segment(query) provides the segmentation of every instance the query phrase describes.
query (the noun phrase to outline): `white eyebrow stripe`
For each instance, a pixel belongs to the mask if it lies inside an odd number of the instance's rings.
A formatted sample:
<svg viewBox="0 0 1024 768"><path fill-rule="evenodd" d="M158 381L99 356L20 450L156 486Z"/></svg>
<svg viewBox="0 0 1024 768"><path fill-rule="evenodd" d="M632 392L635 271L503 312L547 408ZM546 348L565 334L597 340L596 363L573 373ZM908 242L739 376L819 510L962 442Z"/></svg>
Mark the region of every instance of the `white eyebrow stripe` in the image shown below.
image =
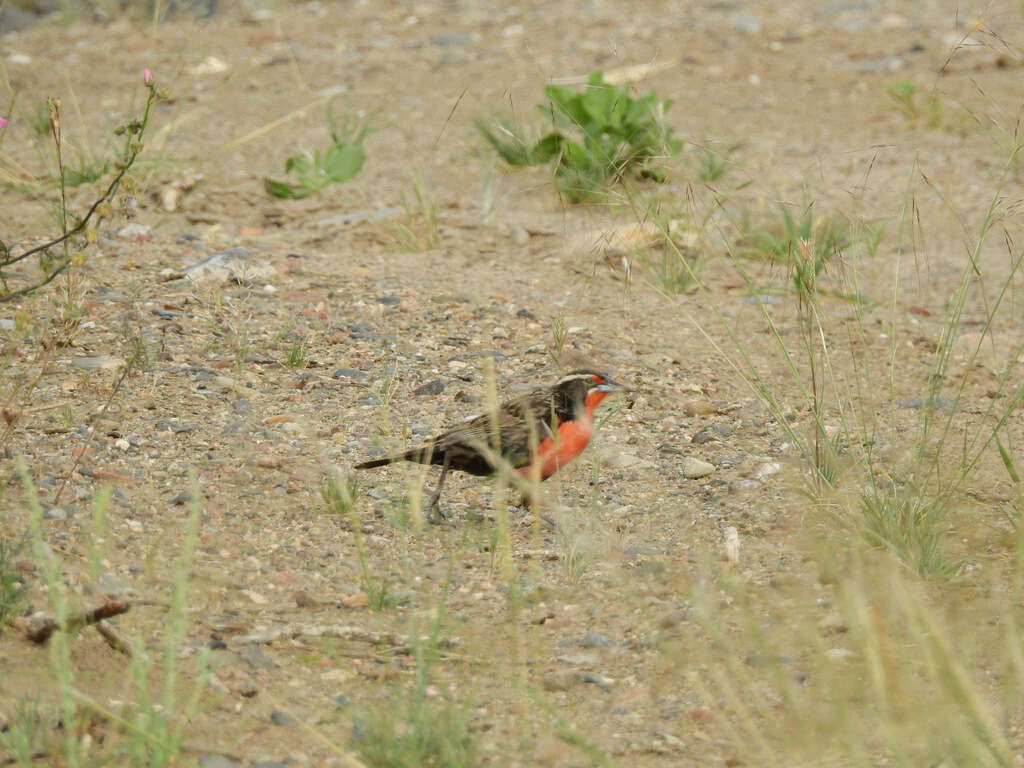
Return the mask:
<svg viewBox="0 0 1024 768"><path fill-rule="evenodd" d="M594 377L592 374L583 373L581 374L572 374L562 377L558 382L559 385L577 380L584 380L592 382Z"/></svg>

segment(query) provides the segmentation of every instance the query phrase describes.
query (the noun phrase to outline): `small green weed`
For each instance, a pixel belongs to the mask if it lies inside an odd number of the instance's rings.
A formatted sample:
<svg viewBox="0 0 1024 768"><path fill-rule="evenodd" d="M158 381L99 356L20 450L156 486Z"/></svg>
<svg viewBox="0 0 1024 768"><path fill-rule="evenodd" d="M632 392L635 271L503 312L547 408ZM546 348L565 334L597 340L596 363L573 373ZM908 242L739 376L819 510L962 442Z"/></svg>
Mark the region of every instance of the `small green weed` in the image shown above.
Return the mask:
<svg viewBox="0 0 1024 768"><path fill-rule="evenodd" d="M892 100L894 107L911 126L923 125L930 128L937 128L942 127L944 120L944 109L938 94L932 89L924 96L920 93L920 89L913 83L907 80L902 80L886 84L885 90L888 97Z"/></svg>
<svg viewBox="0 0 1024 768"><path fill-rule="evenodd" d="M401 198L404 215L395 225L394 232L400 250L412 252L421 252L437 248L440 244L440 233L438 223L438 205L436 200L425 188L419 179L412 181L412 200L403 192Z"/></svg>
<svg viewBox="0 0 1024 768"><path fill-rule="evenodd" d="M368 607L372 610L378 612L395 605L397 601L390 595L390 584L383 578L374 578L363 538L362 525L355 511L356 502L359 492L359 486L357 481L335 472L325 477L322 484L321 493L326 513L345 518L353 534L360 566L361 578L360 588L369 598Z"/></svg>
<svg viewBox="0 0 1024 768"><path fill-rule="evenodd" d="M737 163L731 158L743 146L737 142L718 149L709 144L697 146L695 152L698 168L698 176L703 183L711 183L719 180Z"/></svg>
<svg viewBox="0 0 1024 768"><path fill-rule="evenodd" d="M308 340L303 338L292 343L288 350L286 358L286 365L292 369L300 369L306 367L308 359L308 350L309 344Z"/></svg>
<svg viewBox="0 0 1024 768"><path fill-rule="evenodd" d="M325 504L325 512L332 515L349 516L354 510L359 491L358 481L350 478L344 478L335 473L325 477L322 484L321 497Z"/></svg>
<svg viewBox="0 0 1024 768"><path fill-rule="evenodd" d="M24 697L16 702L14 711L6 728L0 732L0 748L8 753L10 763L19 766L27 766L38 765L36 761L46 755L46 746L58 717L53 713L46 713L38 700Z"/></svg>
<svg viewBox="0 0 1024 768"><path fill-rule="evenodd" d="M539 106L553 129L532 145L515 125L507 121L499 121L494 129L482 121L477 121L478 130L504 160L512 166L543 165L554 161L556 179L561 190L571 202L582 202L631 174L642 178L665 181L665 171L652 165L652 160L681 152L682 142L672 137L674 128L664 122L664 114L671 105L671 101L661 101L653 91L634 99L626 89L606 83L601 72L594 72L581 92L560 86L549 86L544 90L549 103Z"/></svg>
<svg viewBox="0 0 1024 768"><path fill-rule="evenodd" d="M270 195L283 199L299 199L322 193L329 185L347 182L356 176L362 168L365 161L364 141L372 127L368 124L345 119L340 126L335 123L333 116L329 111L328 120L331 144L324 152L316 150L311 156L307 151L292 155L285 161L285 174L294 172L297 176L297 185L275 180L268 177L263 178L264 187Z"/></svg>
<svg viewBox="0 0 1024 768"><path fill-rule="evenodd" d="M410 632L411 650L416 662L415 680L410 691L387 702L364 710L356 719L354 729L355 740L353 745L367 765L373 768L416 768L432 766L450 768L468 768L479 764L475 737L469 728L468 717L457 701L446 702L432 683L432 673L440 647L439 632L445 614L444 605L445 596L433 613L428 632L422 637L416 631Z"/></svg>
<svg viewBox="0 0 1024 768"><path fill-rule="evenodd" d="M941 544L948 527L941 523L949 509L948 505L929 498L921 493L874 488L861 494L861 504L868 541L893 553L920 575L950 579L955 573L957 567L944 556Z"/></svg>
<svg viewBox="0 0 1024 768"><path fill-rule="evenodd" d="M17 614L25 600L26 592L24 580L14 566L14 560L24 549L27 539L12 543L0 534L0 633L8 620Z"/></svg>
<svg viewBox="0 0 1024 768"><path fill-rule="evenodd" d="M108 168L108 162L90 156L83 153L77 157L77 165L64 168L64 176L65 184L69 187L75 187L98 181L106 172Z"/></svg>

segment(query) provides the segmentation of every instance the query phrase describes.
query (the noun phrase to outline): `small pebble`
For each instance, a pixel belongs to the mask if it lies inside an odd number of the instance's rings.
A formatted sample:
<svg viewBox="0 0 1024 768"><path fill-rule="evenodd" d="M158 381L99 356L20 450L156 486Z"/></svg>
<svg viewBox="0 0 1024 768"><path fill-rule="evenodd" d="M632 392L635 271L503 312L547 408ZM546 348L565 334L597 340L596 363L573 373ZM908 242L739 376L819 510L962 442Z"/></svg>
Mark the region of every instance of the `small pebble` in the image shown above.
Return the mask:
<svg viewBox="0 0 1024 768"><path fill-rule="evenodd" d="M283 727L295 727L298 725L298 721L288 713L278 709L274 709L271 714L271 721L276 725Z"/></svg>
<svg viewBox="0 0 1024 768"><path fill-rule="evenodd" d="M697 479L709 475L715 471L715 466L705 461L691 457L687 457L682 460L681 470L684 477L688 479Z"/></svg>

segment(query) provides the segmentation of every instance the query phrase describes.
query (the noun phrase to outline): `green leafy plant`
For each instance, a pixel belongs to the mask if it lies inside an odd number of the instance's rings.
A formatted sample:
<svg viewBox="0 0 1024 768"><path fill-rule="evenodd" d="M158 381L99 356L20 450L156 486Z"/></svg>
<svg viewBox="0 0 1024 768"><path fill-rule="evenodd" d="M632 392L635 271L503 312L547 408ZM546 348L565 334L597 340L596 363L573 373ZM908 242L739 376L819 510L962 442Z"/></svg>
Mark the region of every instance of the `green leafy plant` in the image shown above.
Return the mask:
<svg viewBox="0 0 1024 768"><path fill-rule="evenodd" d="M328 120L331 144L324 152L317 150L310 154L304 151L291 156L285 161L284 173L295 173L298 182L294 184L263 177L264 188L270 195L283 199L299 199L322 193L329 185L347 182L356 176L362 168L365 161L364 141L371 129L370 124L346 120L340 125L336 124L332 115L328 112Z"/></svg>
<svg viewBox="0 0 1024 768"><path fill-rule="evenodd" d="M607 83L600 72L594 72L580 92L559 85L545 88L548 103L539 107L553 129L532 145L514 123L501 120L493 128L482 121L477 121L478 130L505 161L513 166L542 165L553 161L558 185L572 202L581 202L629 175L664 181L664 170L653 166L652 160L681 152L681 142L672 137L674 128L664 122L664 114L671 105L671 101L663 101L652 91L634 99L627 90Z"/></svg>

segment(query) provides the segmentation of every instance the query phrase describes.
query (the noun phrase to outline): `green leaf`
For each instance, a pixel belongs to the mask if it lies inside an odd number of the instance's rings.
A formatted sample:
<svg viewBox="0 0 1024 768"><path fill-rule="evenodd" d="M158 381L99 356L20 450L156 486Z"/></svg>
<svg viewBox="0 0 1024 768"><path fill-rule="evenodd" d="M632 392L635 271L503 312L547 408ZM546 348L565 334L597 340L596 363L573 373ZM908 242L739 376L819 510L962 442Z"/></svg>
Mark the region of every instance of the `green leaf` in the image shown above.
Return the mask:
<svg viewBox="0 0 1024 768"><path fill-rule="evenodd" d="M313 172L314 166L307 155L300 155L296 154L288 158L285 163L285 172L288 173L294 171L300 175L307 175Z"/></svg>
<svg viewBox="0 0 1024 768"><path fill-rule="evenodd" d="M286 183L274 180L268 177L263 177L263 182L265 190L273 196L282 199L298 199L306 197L310 194L310 191L303 189L297 189Z"/></svg>
<svg viewBox="0 0 1024 768"><path fill-rule="evenodd" d="M330 147L327 151L324 161L323 169L330 181L337 183L345 182L356 176L363 166L365 159L365 152L362 144L343 144Z"/></svg>

